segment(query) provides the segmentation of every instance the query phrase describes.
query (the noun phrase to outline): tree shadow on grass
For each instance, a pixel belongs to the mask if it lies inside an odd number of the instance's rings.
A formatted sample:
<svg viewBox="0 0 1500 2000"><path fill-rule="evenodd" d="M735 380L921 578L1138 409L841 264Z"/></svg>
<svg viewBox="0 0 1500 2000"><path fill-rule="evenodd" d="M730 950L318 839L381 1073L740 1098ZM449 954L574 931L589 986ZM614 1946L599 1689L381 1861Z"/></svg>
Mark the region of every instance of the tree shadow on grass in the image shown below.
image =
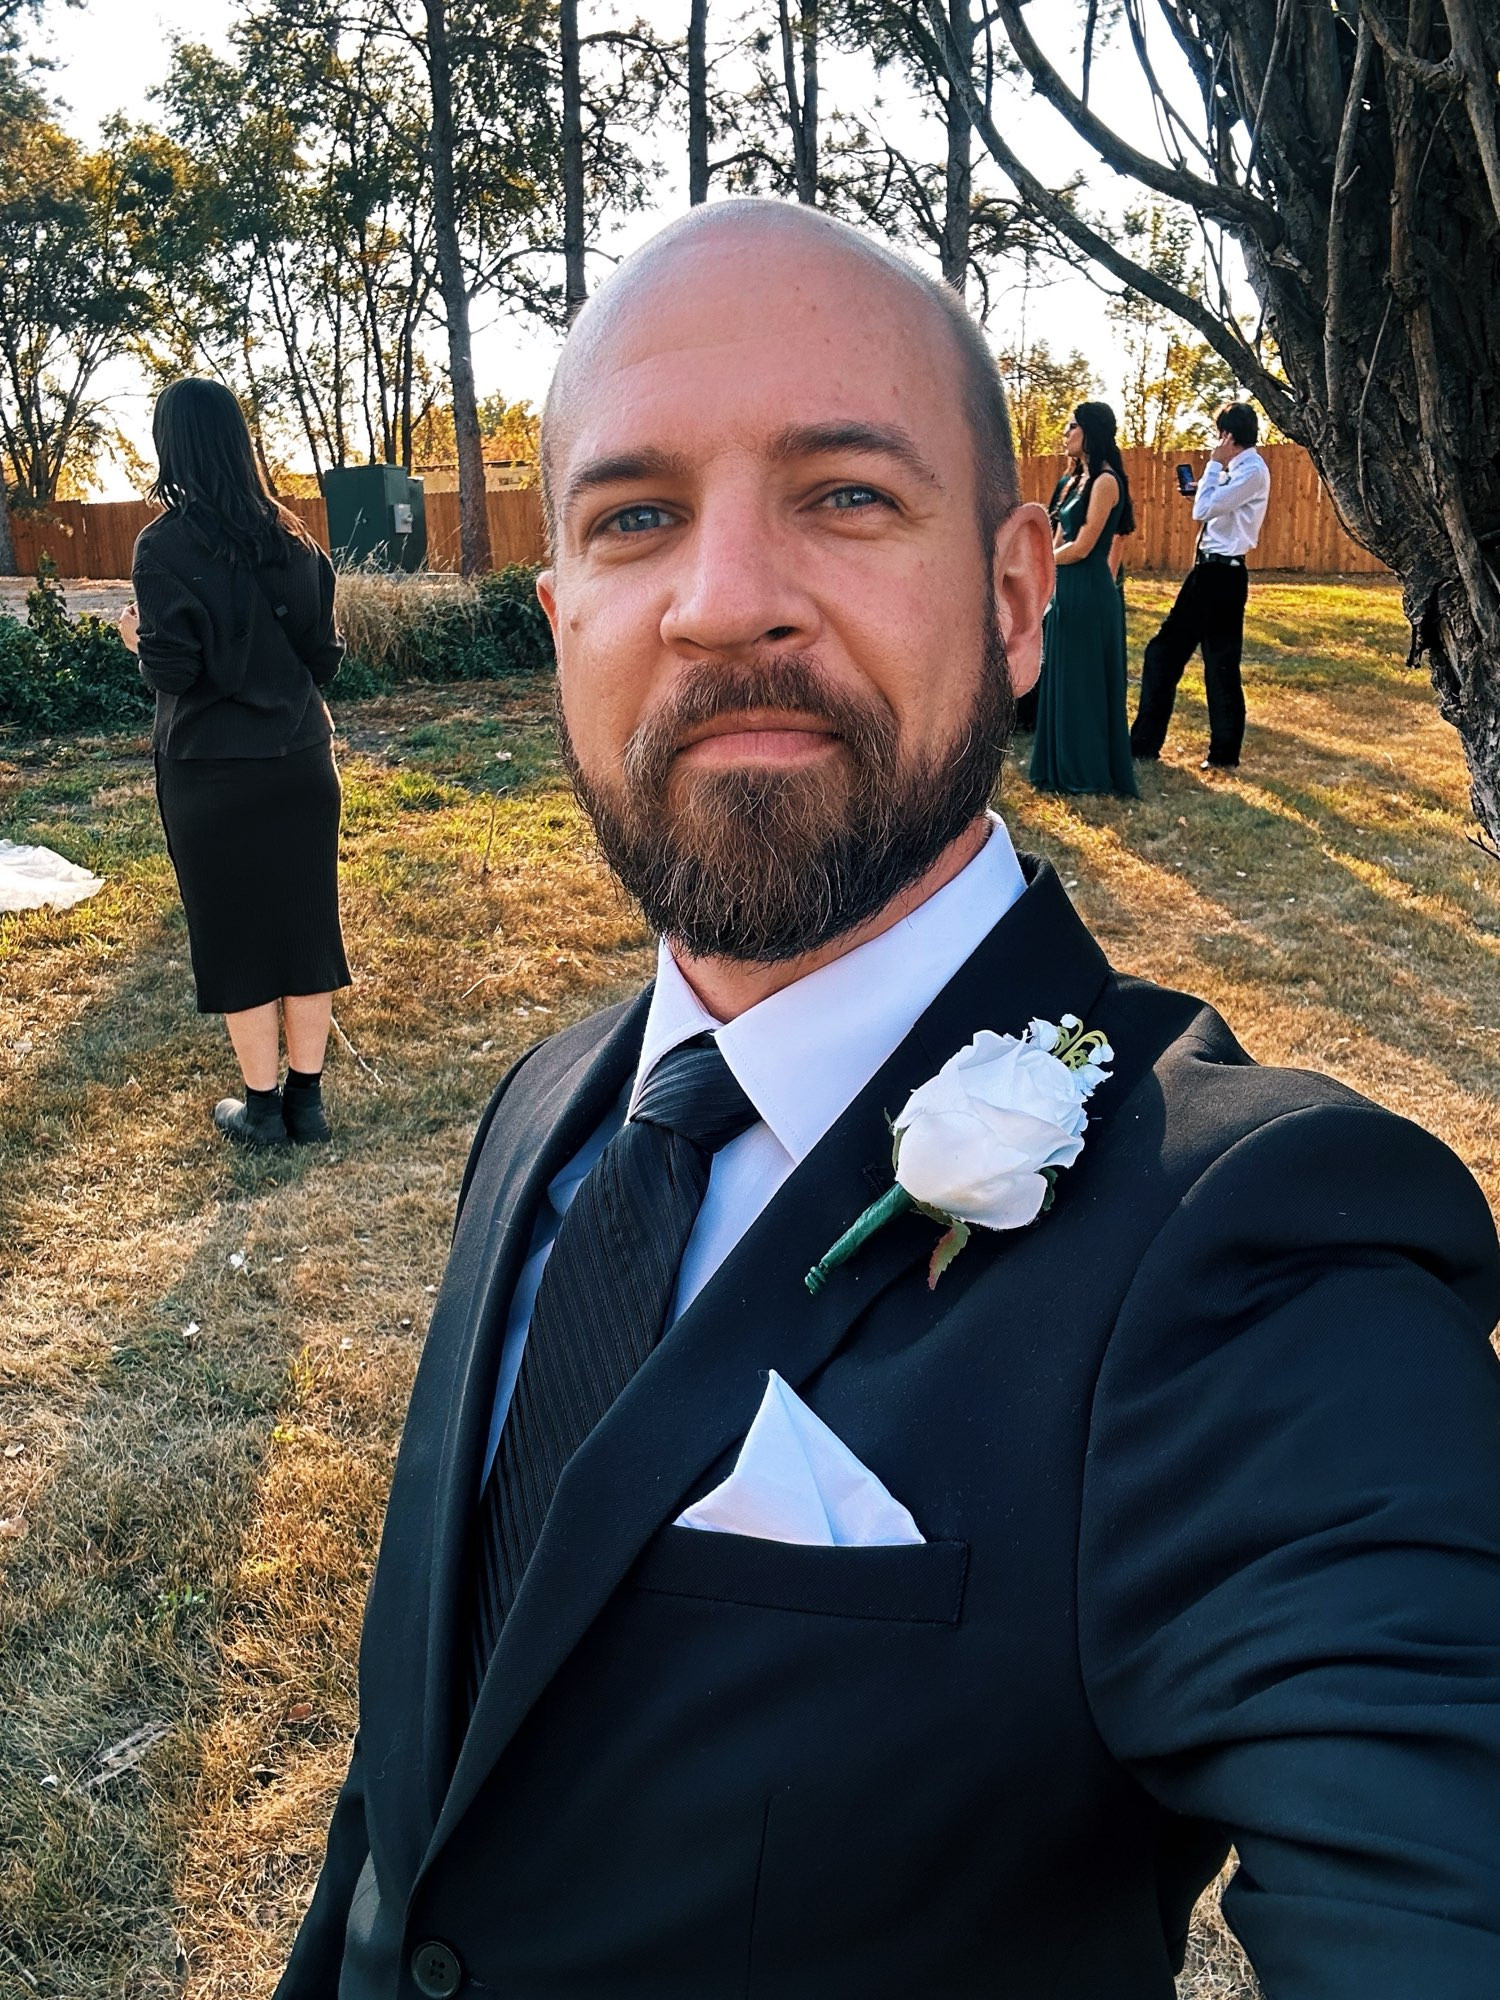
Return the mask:
<svg viewBox="0 0 1500 2000"><path fill-rule="evenodd" d="M194 1780L193 1744L216 1700L213 1626L238 1561L238 1524L252 1518L261 1456L286 1394L296 1325L262 1312L262 1274L228 1259L274 1191L300 1184L314 1165L305 1153L235 1157L207 1129L200 1072L233 1067L221 1029L193 1013L178 915L137 924L79 1010L10 1076L0 1119L0 1221L8 1331L0 1357L0 1435L18 1450L7 1464L0 1579L0 1989L67 1997L178 1993L178 1946L171 1919L178 1846Z"/></svg>
<svg viewBox="0 0 1500 2000"><path fill-rule="evenodd" d="M278 1319L266 1326L222 1285L228 1219L163 1295L119 1326L113 1350L98 1356L92 1390L0 1582L0 1847L0 1942L40 1992L69 1997L178 1992L179 1949L172 1923L175 1878L194 1781L195 1743L218 1703L214 1630L239 1560L238 1524L252 1518L261 1459L285 1394L296 1334ZM200 1331L184 1337L189 1309L205 1314ZM109 1768L111 1745L126 1745L119 1770Z"/></svg>
<svg viewBox="0 0 1500 2000"><path fill-rule="evenodd" d="M1158 793L1130 809L1111 801L1071 801L1077 834L1052 816L1034 839L1071 877L1087 878L1087 914L1128 970L1130 940L1147 934L1141 883L1113 873L1096 837L1102 831L1133 862L1159 876L1164 899L1190 892L1194 908L1163 915L1163 929L1179 931L1184 955L1277 1003L1302 1000L1339 1012L1468 1094L1495 1090L1500 1077L1488 1032L1500 1014L1500 953L1491 939L1434 907L1426 886L1437 871L1455 872L1452 851L1439 836L1402 829L1398 844L1417 851L1405 879L1379 858L1392 837L1330 812L1320 797L1282 779L1257 780L1286 804L1284 812L1163 765ZM1250 864L1238 872L1224 864L1223 851Z"/></svg>

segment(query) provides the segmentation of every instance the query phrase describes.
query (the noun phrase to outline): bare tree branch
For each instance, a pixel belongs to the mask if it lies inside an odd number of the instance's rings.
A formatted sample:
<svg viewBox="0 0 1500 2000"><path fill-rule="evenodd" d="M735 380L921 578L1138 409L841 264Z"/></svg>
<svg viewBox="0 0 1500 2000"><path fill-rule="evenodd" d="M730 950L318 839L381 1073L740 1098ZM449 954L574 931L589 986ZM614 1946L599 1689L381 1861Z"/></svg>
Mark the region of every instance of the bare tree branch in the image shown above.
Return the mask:
<svg viewBox="0 0 1500 2000"><path fill-rule="evenodd" d="M1368 26L1388 64L1425 88L1442 94L1455 95L1463 90L1463 78L1453 53L1439 63L1418 56L1399 41L1374 0L1360 0L1360 17Z"/></svg>
<svg viewBox="0 0 1500 2000"><path fill-rule="evenodd" d="M1497 133L1497 114L1495 65L1487 58L1483 34L1471 0L1442 0L1453 46L1450 58L1461 72L1463 101L1469 117L1496 220L1500 224L1500 137Z"/></svg>
<svg viewBox="0 0 1500 2000"><path fill-rule="evenodd" d="M1269 250L1281 241L1283 230L1274 210L1244 189L1218 184L1160 162L1134 148L1096 117L1068 86L1032 37L1017 0L995 0L994 17L1000 21L1038 93L1051 103L1110 166L1165 197L1176 200L1230 226L1251 231Z"/></svg>
<svg viewBox="0 0 1500 2000"><path fill-rule="evenodd" d="M1354 160L1356 134L1371 61L1372 39L1367 20L1360 18L1353 67L1335 159L1328 236L1324 347L1325 390L1331 403L1340 394L1344 374L1341 353L1347 316L1348 267L1350 244L1343 225L1349 188L1358 169Z"/></svg>
<svg viewBox="0 0 1500 2000"><path fill-rule="evenodd" d="M1285 47L1285 39L1290 16L1289 0L1277 0L1271 49L1268 57L1250 139L1250 145L1245 168L1245 176L1248 182L1258 156L1264 120L1279 62Z"/></svg>
<svg viewBox="0 0 1500 2000"><path fill-rule="evenodd" d="M1201 302L1132 259L1091 226L1024 165L997 128L951 43L946 20L937 0L921 0L946 61L952 86L968 101L975 131L997 165L1004 171L1026 203L1065 238L1125 284L1174 313L1196 329L1283 425L1296 409L1287 384L1271 374L1237 328L1212 314Z"/></svg>

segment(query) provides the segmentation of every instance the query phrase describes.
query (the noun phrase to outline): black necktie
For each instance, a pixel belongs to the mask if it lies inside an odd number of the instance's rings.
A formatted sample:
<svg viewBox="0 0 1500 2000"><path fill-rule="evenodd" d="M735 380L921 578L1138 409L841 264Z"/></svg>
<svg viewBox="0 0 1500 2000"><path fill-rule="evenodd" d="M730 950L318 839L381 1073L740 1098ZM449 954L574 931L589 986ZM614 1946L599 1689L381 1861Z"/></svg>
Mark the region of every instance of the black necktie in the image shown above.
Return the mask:
<svg viewBox="0 0 1500 2000"><path fill-rule="evenodd" d="M563 1469L662 1336L673 1301L679 1266L705 1192L713 1154L757 1121L759 1116L710 1037L704 1035L670 1052L652 1071L632 1115L582 1182L558 1230L535 1301L516 1387L481 1501L468 1693L471 1709L535 1545Z"/></svg>

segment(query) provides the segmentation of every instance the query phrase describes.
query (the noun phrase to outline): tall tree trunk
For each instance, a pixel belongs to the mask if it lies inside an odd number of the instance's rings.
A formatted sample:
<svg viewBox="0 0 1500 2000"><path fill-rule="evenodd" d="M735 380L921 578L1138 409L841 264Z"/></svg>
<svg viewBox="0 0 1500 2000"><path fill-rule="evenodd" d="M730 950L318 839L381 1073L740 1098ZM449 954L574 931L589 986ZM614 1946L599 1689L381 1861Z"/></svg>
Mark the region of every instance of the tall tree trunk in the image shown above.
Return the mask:
<svg viewBox="0 0 1500 2000"><path fill-rule="evenodd" d="M799 199L807 205L816 205L818 193L819 150L818 116L819 112L818 36L819 32L819 0L804 0L801 27L803 86L802 100L803 120L803 156L805 163L806 191L799 193Z"/></svg>
<svg viewBox="0 0 1500 2000"><path fill-rule="evenodd" d="M818 0L803 0L803 10L794 23L788 0L778 0L778 9L787 120L792 144L794 185L799 203L816 206L818 191Z"/></svg>
<svg viewBox="0 0 1500 2000"><path fill-rule="evenodd" d="M0 480L0 575L13 576L18 573L16 555L8 502L3 482Z"/></svg>
<svg viewBox="0 0 1500 2000"><path fill-rule="evenodd" d="M559 10L562 95L562 151L564 215L565 309L570 324L587 300L585 187L584 180L582 96L577 0L560 0Z"/></svg>
<svg viewBox="0 0 1500 2000"><path fill-rule="evenodd" d="M949 83L944 108L947 137L944 226L941 247L941 271L944 281L962 297L966 293L970 239L973 131L967 100ZM971 13L971 0L949 0L950 29L958 58L971 73L976 30Z"/></svg>
<svg viewBox="0 0 1500 2000"><path fill-rule="evenodd" d="M691 0L687 47L688 71L689 150L689 197L691 206L708 200L709 180L706 36L708 0Z"/></svg>
<svg viewBox="0 0 1500 2000"><path fill-rule="evenodd" d="M448 331L449 373L456 442L460 511L461 569L466 576L493 569L482 446L473 369L468 293L456 215L451 53L448 38L446 0L425 0L428 63L432 108L430 146L436 260Z"/></svg>

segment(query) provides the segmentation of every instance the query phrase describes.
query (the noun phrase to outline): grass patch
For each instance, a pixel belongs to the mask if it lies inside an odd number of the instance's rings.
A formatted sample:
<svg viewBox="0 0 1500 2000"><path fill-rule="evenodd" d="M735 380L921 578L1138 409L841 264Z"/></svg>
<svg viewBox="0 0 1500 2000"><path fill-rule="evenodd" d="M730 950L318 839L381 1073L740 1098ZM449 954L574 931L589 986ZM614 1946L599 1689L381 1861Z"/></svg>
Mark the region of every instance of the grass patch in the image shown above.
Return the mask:
<svg viewBox="0 0 1500 2000"><path fill-rule="evenodd" d="M546 677L462 688L407 688L346 715L344 905L357 986L341 998L328 1087L338 1135L329 1153L261 1162L221 1147L206 1112L234 1075L220 1026L193 1013L183 929L139 740L38 746L0 765L0 833L42 839L110 878L100 897L72 912L0 920L0 1718L0 1993L84 2000L238 2000L270 1993L310 1887L354 1722L354 1644L406 1397L443 1261L458 1177L475 1117L510 1059L537 1036L637 985L650 969L649 940L602 872L557 768ZM1117 963L1211 998L1259 1058L1325 1069L1437 1130L1500 1195L1500 882L1470 846L1462 757L1421 679L1406 674L1399 600L1382 585L1256 587L1246 673L1252 722L1242 771L1208 781L1196 768L1206 734L1200 678L1188 676L1164 763L1144 771L1140 801L1043 798L1011 768L1001 796L1019 843L1050 855ZM1244 2000L1251 1987L1207 1899L1182 1990L1197 2000ZM1167 586L1132 581L1132 658L1171 599Z"/></svg>

